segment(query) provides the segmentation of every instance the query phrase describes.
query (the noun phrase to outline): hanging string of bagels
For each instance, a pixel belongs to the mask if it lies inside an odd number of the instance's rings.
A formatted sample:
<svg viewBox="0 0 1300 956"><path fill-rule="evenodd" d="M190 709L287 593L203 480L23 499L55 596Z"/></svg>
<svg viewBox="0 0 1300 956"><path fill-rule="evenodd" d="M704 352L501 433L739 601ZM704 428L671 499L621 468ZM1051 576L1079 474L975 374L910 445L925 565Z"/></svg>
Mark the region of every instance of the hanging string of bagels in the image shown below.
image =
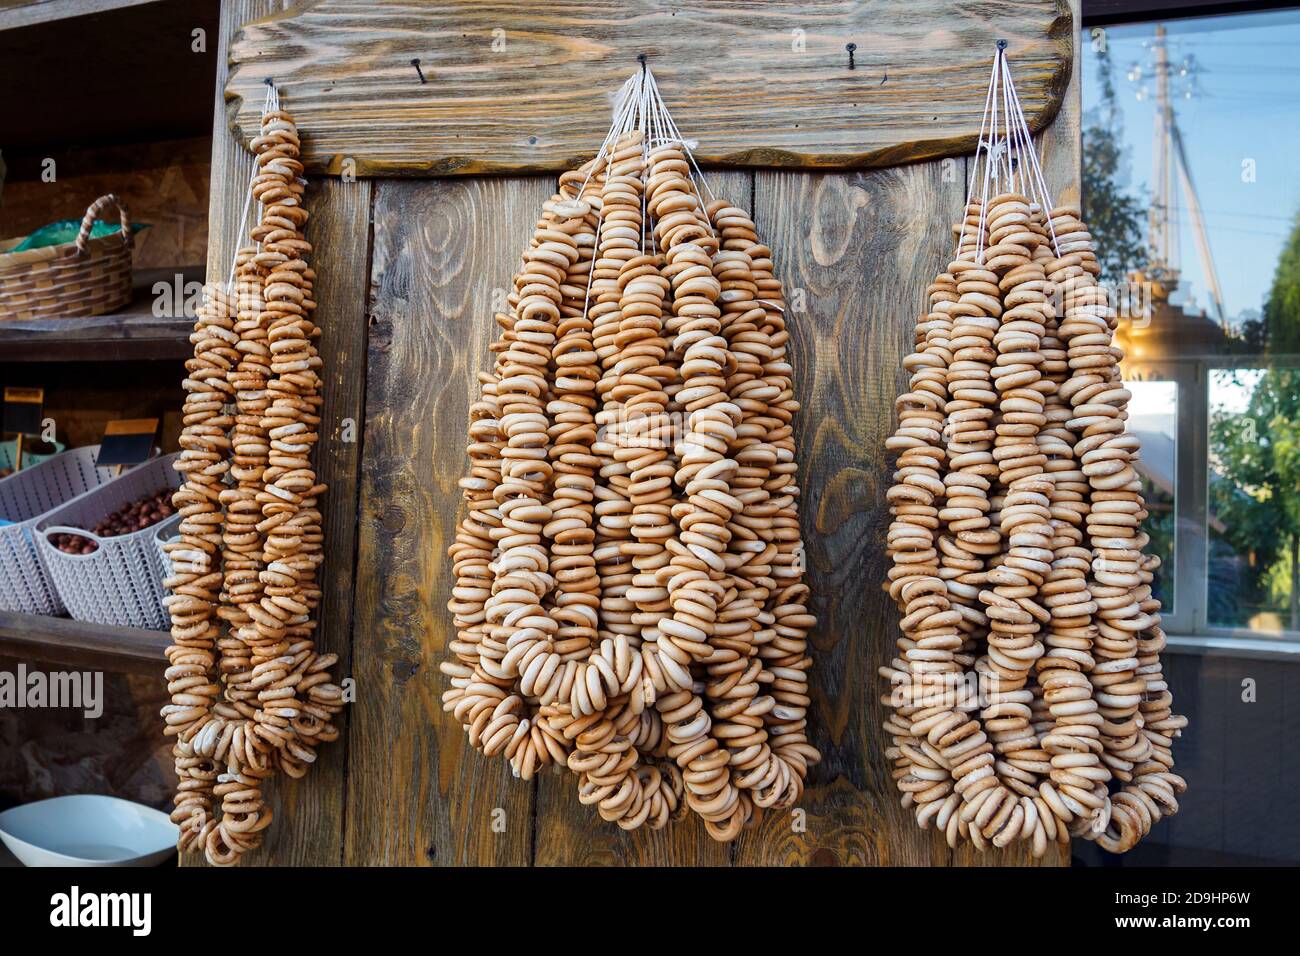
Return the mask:
<svg viewBox="0 0 1300 956"><path fill-rule="evenodd" d="M1126 429L1130 395L1121 378L1115 311L1101 286L1094 246L1077 206L1053 206L1001 40L996 51L953 260L927 289L928 309L917 321L915 349L904 362L911 381L897 401L898 425L885 447L897 456L890 503L888 590L901 610L897 657L880 672L889 680L887 730L894 780L920 825L943 831L950 846L1003 847L1025 840L1037 856L1077 835L1116 853L1129 850L1161 819L1176 812L1185 783L1173 770L1172 743L1187 723L1173 711L1159 656L1166 642L1152 582L1160 560L1147 552L1137 437Z"/></svg>
<svg viewBox="0 0 1300 956"><path fill-rule="evenodd" d="M469 426L469 473L461 482L467 508L449 552L454 576L444 704L484 754L504 757L525 781L550 764L572 771L581 802L621 828L661 827L690 809L716 840L732 840L763 811L790 808L800 797L808 769L820 759L807 736L810 613L797 511L799 493L792 422L796 413L783 294L768 250L746 211L713 195L644 60L615 96L612 123L593 160L560 176L558 192L547 201L508 296L491 369L480 373Z"/></svg>
<svg viewBox="0 0 1300 956"><path fill-rule="evenodd" d="M310 458L319 438L322 362L315 343L320 333L312 318L315 274L306 261L312 250L302 233L307 220L297 128L269 80L260 133L251 144L255 157L228 279L208 283L191 338L195 354L187 361L180 457L176 465L184 480L172 499L182 517L179 539L166 545L172 573L166 582L173 644L167 649L170 702L162 711L179 782L172 819L180 827L179 850L203 852L210 863L228 866L259 845L273 816L264 794L266 781L278 771L301 778L316 759L316 748L340 734L333 723L344 697L328 674L337 657L316 651L314 613L321 596L316 572L323 557L319 483ZM257 221L248 234L244 230L255 201Z"/></svg>

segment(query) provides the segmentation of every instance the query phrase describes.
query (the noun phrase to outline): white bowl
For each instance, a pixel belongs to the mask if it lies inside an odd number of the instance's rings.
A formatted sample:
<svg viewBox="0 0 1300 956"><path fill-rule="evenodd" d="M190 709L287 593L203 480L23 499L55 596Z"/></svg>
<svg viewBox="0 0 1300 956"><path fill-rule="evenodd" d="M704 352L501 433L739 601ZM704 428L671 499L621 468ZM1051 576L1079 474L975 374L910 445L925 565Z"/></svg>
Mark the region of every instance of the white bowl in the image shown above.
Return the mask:
<svg viewBox="0 0 1300 956"><path fill-rule="evenodd" d="M98 867L154 866L175 854L178 829L164 813L146 806L111 796L89 795L69 795L22 805L0 813L0 838L18 859L27 866L75 866Z"/></svg>

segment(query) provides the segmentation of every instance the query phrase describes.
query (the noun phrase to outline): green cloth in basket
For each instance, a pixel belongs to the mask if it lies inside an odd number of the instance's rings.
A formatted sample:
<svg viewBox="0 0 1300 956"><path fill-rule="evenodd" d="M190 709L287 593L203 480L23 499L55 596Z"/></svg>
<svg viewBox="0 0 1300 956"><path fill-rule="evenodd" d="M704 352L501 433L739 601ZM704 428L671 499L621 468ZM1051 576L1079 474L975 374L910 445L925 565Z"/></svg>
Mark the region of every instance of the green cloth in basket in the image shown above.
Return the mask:
<svg viewBox="0 0 1300 956"><path fill-rule="evenodd" d="M18 252L76 241L81 224L81 219L64 219L41 227L30 234L10 252ZM120 223L97 220L93 224L89 238L97 238L120 232ZM132 234L149 227L148 223L131 223Z"/></svg>

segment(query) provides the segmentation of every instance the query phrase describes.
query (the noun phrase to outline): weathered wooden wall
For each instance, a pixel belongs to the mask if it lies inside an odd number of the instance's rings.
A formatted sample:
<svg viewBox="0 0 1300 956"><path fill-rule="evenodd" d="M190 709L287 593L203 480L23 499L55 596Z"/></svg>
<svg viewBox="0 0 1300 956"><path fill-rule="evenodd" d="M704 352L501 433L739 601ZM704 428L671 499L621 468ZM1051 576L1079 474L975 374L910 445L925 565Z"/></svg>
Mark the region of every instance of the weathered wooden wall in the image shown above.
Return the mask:
<svg viewBox="0 0 1300 956"><path fill-rule="evenodd" d="M890 474L882 451L924 287L951 256L950 225L963 200L964 161L938 160L891 168L845 173L756 170L714 174L714 190L751 207L796 306L791 357L804 410L798 430L803 528L819 625L814 636L812 729L825 761L814 770L803 802L807 829L798 833L788 816L772 816L731 846L715 845L690 818L662 832L623 833L579 805L569 776L546 774L531 785L512 779L504 762L471 752L459 727L440 710L444 681L437 670L450 629L445 549L457 516L467 417L476 370L487 366L493 291L506 288L554 178L526 176L328 181L313 188L313 224L324 339L333 353L321 472L332 485L322 644L345 657L341 672L356 678L358 699L346 716L346 733L303 781L276 785L277 821L259 862L285 864L676 864L929 865L1030 862L1023 850L984 857L950 850L900 808L884 762L878 666L891 656L897 617L879 583L884 577L885 490ZM210 266L225 270L249 162L218 114L214 152ZM1078 71L1046 135L1049 176L1068 199L1078 176ZM222 43L236 24L274 11L266 0L227 0L222 9ZM363 424L355 443L345 443L341 427L347 417ZM1053 850L1044 863L1060 864L1065 856Z"/></svg>

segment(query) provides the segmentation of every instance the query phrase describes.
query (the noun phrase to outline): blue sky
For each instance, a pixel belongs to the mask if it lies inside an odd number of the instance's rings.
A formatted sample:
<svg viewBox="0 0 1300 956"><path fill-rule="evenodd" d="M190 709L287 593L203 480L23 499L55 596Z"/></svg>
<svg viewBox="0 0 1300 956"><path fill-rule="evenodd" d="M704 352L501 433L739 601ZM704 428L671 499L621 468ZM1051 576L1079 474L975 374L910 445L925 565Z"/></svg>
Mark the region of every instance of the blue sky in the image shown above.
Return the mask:
<svg viewBox="0 0 1300 956"><path fill-rule="evenodd" d="M1246 310L1260 309L1271 284L1278 255L1300 208L1300 9L1167 22L1169 58L1175 69L1189 56L1201 67L1190 99L1181 96L1190 84L1177 76L1171 80L1171 94L1205 217L1227 315L1231 321ZM1105 28L1123 122L1129 190L1145 200L1151 196L1155 86L1152 74L1154 23ZM1207 288L1181 190L1175 200L1180 221L1182 282L1180 300L1189 295L1201 309L1209 306ZM1084 113L1101 102L1097 60L1084 31ZM1242 162L1254 159L1256 182L1242 182ZM1134 83L1126 76L1135 65L1141 66L1142 78ZM1148 93L1144 101L1136 95L1144 85Z"/></svg>

